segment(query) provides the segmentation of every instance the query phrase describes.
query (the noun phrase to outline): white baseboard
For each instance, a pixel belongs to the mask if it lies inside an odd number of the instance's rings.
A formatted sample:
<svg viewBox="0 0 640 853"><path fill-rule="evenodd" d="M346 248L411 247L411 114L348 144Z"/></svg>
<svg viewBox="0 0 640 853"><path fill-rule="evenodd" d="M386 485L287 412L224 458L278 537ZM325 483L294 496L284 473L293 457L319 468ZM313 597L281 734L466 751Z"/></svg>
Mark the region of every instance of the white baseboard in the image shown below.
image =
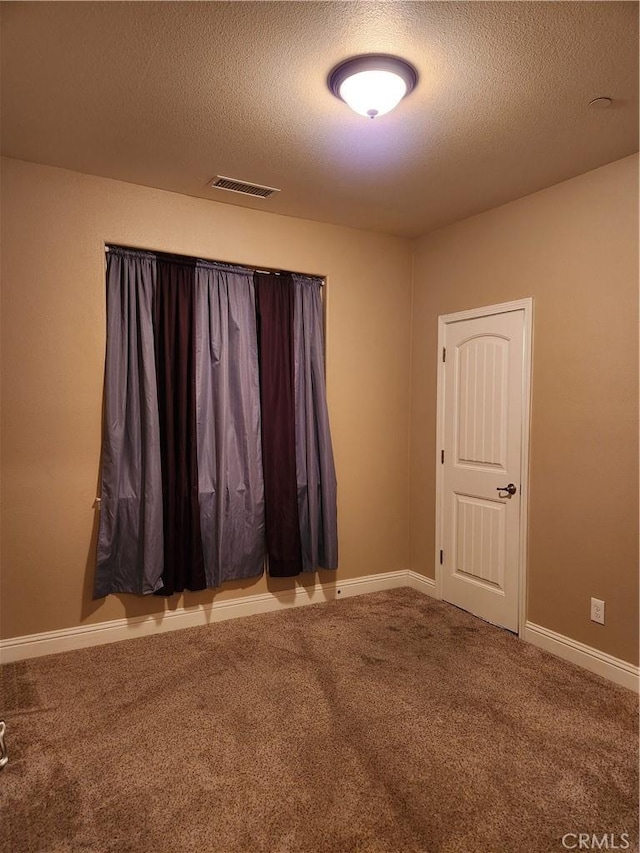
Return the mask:
<svg viewBox="0 0 640 853"><path fill-rule="evenodd" d="M561 658L576 664L609 680L634 691L638 693L640 671L639 667L536 624L527 621L523 634L524 640Z"/></svg>
<svg viewBox="0 0 640 853"><path fill-rule="evenodd" d="M416 572L409 570L407 573L409 586L429 596L437 598L435 580L424 576Z"/></svg>
<svg viewBox="0 0 640 853"><path fill-rule="evenodd" d="M158 615L128 618L0 640L0 663L7 663L186 628L200 626L235 618L280 610L406 586L433 597L437 597L435 581L411 570L401 570L380 574L329 582L308 587L298 586L289 591L278 593L264 593L215 602L205 605L168 611ZM522 633L522 639L553 654L637 692L639 687L639 668L631 664L528 621Z"/></svg>
<svg viewBox="0 0 640 853"><path fill-rule="evenodd" d="M0 662L4 663L84 648L186 628L205 625L224 620L285 609L297 606L328 601L405 586L415 586L409 576L416 574L402 570L386 573L330 582L309 587L297 586L289 591L277 593L264 593L226 600L189 608L183 608L154 615L128 618L0 640Z"/></svg>

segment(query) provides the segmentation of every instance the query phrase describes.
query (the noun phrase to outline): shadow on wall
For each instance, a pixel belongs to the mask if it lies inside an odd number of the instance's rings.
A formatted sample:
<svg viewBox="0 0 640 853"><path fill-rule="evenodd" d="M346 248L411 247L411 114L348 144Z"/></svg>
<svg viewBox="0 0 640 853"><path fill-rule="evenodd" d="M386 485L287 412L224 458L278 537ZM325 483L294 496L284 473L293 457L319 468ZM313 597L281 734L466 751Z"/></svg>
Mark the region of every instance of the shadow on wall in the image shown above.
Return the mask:
<svg viewBox="0 0 640 853"><path fill-rule="evenodd" d="M186 591L182 594L169 597L147 595L115 594L122 603L126 618L151 617L160 625L166 613L188 608L202 607L206 609L211 607L221 592L229 593L234 591L241 593L254 587L257 594L268 592L284 605L293 605L296 600L300 603L305 603L312 598L318 585L336 582L336 573L329 570L320 570L316 572L308 572L290 578L270 577L266 572L261 576L240 580L227 581L221 587L194 592ZM99 509L95 508L91 537L85 564L85 572L80 619L80 625L102 608L106 599L93 599L93 593L95 576L97 543L99 527ZM321 600L331 600L337 597L336 589L329 586ZM224 596L226 601L236 596ZM208 621L214 622L213 613Z"/></svg>
<svg viewBox="0 0 640 853"><path fill-rule="evenodd" d="M316 572L305 572L298 576L289 578L273 578L266 574L266 584L268 591L284 604L293 604L294 600L302 598L311 600L317 587L327 583L336 583L336 572L332 570L320 570ZM337 597L335 587L329 587L325 592L322 600L332 600Z"/></svg>

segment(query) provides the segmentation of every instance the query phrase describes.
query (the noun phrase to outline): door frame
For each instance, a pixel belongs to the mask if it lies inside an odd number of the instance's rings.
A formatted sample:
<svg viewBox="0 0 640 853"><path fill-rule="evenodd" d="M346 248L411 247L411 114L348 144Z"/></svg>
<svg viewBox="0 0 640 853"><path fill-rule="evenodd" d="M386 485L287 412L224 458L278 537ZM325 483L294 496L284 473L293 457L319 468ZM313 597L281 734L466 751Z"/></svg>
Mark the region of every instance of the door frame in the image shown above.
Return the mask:
<svg viewBox="0 0 640 853"><path fill-rule="evenodd" d="M461 321L523 310L523 364L521 469L520 476L521 493L520 510L520 542L517 577L518 593L518 636L523 637L527 612L527 579L530 431L533 354L533 297L438 316L437 381L437 418L435 455L436 473L436 537L434 561L435 565L435 594L438 599L442 599L443 575L444 567L440 565L440 551L443 546L443 497L444 479L440 457L443 446L445 409L444 388L444 363L442 357L447 326Z"/></svg>

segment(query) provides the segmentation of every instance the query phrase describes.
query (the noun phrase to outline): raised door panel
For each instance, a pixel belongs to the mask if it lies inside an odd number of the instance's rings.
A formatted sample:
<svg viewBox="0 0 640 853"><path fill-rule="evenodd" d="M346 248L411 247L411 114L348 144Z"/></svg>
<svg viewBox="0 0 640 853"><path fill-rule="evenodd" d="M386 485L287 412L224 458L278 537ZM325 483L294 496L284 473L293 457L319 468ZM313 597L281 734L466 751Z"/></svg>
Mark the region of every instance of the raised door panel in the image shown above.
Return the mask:
<svg viewBox="0 0 640 853"><path fill-rule="evenodd" d="M457 464L469 464L506 469L506 434L508 391L507 387L508 371L509 341L494 335L483 335L464 341L456 348L455 357L457 395L455 417Z"/></svg>

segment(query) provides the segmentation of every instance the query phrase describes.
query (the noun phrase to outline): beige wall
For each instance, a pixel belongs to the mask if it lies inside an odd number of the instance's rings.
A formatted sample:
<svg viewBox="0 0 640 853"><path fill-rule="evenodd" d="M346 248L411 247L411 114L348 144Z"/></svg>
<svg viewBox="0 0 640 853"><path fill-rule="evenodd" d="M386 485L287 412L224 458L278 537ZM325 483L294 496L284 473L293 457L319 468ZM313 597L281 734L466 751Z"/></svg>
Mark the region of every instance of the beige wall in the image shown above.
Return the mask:
<svg viewBox="0 0 640 853"><path fill-rule="evenodd" d="M327 381L339 485L340 579L410 567L431 577L434 573L436 343L438 314L529 296L535 297L528 619L634 663L638 658L637 325L638 248L637 157L629 158L429 235L413 244L401 239L263 213L14 160L3 160L2 205L2 505L1 636L8 637L144 614L157 614L184 601L116 595L98 603L91 600L96 515L92 507L98 476L104 337L104 241L327 275ZM291 582L259 580L185 596L188 605L281 588ZM590 596L606 600L607 624L603 628L589 621ZM411 426L410 469L408 463L409 422Z"/></svg>
<svg viewBox="0 0 640 853"><path fill-rule="evenodd" d="M406 240L263 213L14 160L2 161L2 378L3 386L1 631L5 638L133 615L150 614L183 604L182 600L117 596L93 603L91 597L96 513L92 509L98 477L105 328L104 241L327 276L327 375L329 404L339 485L340 579L406 568L408 555L408 475L409 349L411 246ZM186 595L186 604L266 591L264 581L228 584L220 591ZM270 588L291 587L289 580L270 583Z"/></svg>
<svg viewBox="0 0 640 853"><path fill-rule="evenodd" d="M638 163L636 155L441 230L417 241L414 262L411 441L411 569L434 576L436 349L438 315L531 296L534 300L534 338L530 476L530 527L528 557L528 620L631 662L638 663ZM590 596L606 601L606 626L596 625L589 620Z"/></svg>

